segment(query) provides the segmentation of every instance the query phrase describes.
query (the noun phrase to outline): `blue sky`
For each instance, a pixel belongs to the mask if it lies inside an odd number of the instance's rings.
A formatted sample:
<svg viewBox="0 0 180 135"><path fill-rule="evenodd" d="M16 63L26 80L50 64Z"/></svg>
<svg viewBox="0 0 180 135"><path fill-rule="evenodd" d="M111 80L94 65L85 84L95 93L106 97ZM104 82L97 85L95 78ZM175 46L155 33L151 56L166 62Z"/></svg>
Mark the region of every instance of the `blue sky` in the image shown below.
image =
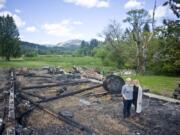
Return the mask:
<svg viewBox="0 0 180 135"><path fill-rule="evenodd" d="M19 29L20 35L21 40L37 43L46 44L54 44L68 40L75 39L79 39L90 40L91 38L95 38L100 39L99 35L103 30L110 22L110 20L116 20L120 22L124 29L127 25L122 22L123 19L126 18L126 12L131 9L140 8L145 8L150 14L153 7L154 0L0 0L0 16L9 14L14 17L15 22ZM165 0L157 0L157 4L156 19L159 23L164 18L171 17L172 19L173 15L170 10L166 7L161 6Z"/></svg>

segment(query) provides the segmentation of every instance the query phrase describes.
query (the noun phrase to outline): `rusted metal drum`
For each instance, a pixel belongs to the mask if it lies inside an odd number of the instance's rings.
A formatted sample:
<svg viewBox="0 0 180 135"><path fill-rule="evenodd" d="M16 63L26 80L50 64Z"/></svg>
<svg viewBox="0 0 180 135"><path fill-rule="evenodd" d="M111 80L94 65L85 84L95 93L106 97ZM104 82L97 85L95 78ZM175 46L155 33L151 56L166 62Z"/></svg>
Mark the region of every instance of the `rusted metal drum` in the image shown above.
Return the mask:
<svg viewBox="0 0 180 135"><path fill-rule="evenodd" d="M109 77L108 75L103 83L103 87L106 88L104 89L111 93L121 93L122 86L126 83L125 82L120 76L113 75L109 75Z"/></svg>

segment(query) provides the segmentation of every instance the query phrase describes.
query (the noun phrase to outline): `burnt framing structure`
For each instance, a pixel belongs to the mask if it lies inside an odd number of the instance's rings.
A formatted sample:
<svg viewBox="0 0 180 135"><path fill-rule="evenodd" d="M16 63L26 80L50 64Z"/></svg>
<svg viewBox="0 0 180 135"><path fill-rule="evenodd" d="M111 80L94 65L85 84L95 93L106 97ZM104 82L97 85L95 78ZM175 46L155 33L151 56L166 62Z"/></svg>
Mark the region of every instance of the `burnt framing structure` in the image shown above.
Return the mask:
<svg viewBox="0 0 180 135"><path fill-rule="evenodd" d="M9 97L8 100L8 110L7 119L5 123L6 130L5 130L7 135L15 135L18 133L18 129L15 128L22 124L23 124L22 119L30 113L36 108L41 110L45 112L55 118L62 121L71 126L79 129L80 131L85 132L90 135L98 135L98 133L86 126L71 118L58 113L58 114L54 112L50 109L49 108L42 105L41 103L45 103L53 101L59 99L67 97L76 95L77 94L92 90L96 88L103 87L108 91L102 93L100 93L96 96L101 96L106 95L109 93L115 93L113 92L122 88L120 88L124 83L124 81L120 78L115 77L111 76L106 78L106 79L103 83L99 83L97 82L93 85L86 88L84 88L70 92L65 92L55 96L48 97L39 95L40 94L36 93L31 92L35 90L41 91L45 89L42 88L58 87L67 86L73 86L81 84L87 84L91 82L95 83L90 79L75 78L65 79L64 81L63 77L60 80L56 81L52 81L52 83L36 85L21 87L21 83L16 80L16 73L14 69L9 70L9 87L10 85L8 92ZM16 109L16 105L21 103L25 105L28 109L17 116L16 114L17 110ZM38 75L35 74L31 75L26 75L26 73L22 74L17 74L17 76L21 75L25 77L33 78L37 77L42 78L54 78L50 76ZM40 100L36 101L29 97L34 97L39 99ZM115 86L113 90L110 89L111 86ZM63 76L64 75L62 73L61 76Z"/></svg>
<svg viewBox="0 0 180 135"><path fill-rule="evenodd" d="M16 125L20 124L16 116L16 103L14 102L18 102L19 98L28 102L29 102L30 106L28 110L20 115L21 119L32 111L37 108L40 109L53 117L58 119L73 127L78 128L80 131L85 132L90 135L99 135L95 131L73 119L68 117L61 114L57 114L48 108L40 104L42 103L49 102L55 100L75 95L89 90L93 90L95 88L101 87L104 85L100 84L94 85L90 87L86 88L85 88L71 92L70 92L52 97L47 98L34 93L29 92L28 90L37 89L42 89L43 91L43 88L54 87L70 85L77 85L85 83L89 83L92 82L87 79L82 79L65 81L61 81L57 83L53 83L44 85L31 86L23 87L21 89L20 85L16 86L15 86L17 82L16 79L15 69L11 69L9 73L10 73L9 78L10 80L9 85L10 87L8 92L9 92L9 98L8 110L7 119L5 123L6 131L5 129L7 135L16 135L17 133L17 129L15 128L19 126ZM34 101L29 97L35 97L41 100L38 101Z"/></svg>

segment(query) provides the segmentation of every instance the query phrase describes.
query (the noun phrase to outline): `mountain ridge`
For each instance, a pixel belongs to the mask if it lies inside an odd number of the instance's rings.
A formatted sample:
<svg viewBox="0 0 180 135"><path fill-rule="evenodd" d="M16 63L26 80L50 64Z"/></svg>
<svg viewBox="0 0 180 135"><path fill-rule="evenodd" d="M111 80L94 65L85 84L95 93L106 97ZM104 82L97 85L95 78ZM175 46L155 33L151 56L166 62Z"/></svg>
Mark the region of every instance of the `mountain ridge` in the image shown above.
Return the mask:
<svg viewBox="0 0 180 135"><path fill-rule="evenodd" d="M64 42L60 42L55 45L58 46L65 46L63 47L72 45L76 46L80 46L82 41L83 40L76 39L72 39L74 40L68 40Z"/></svg>
<svg viewBox="0 0 180 135"><path fill-rule="evenodd" d="M70 53L74 52L79 49L80 46L82 41L78 39L73 39L75 40L70 40L63 42L58 43L54 45L47 44L43 44L33 43L25 41L20 41L20 45L21 47L22 53L28 53L30 51L38 52L40 54L54 53L59 54L66 53Z"/></svg>

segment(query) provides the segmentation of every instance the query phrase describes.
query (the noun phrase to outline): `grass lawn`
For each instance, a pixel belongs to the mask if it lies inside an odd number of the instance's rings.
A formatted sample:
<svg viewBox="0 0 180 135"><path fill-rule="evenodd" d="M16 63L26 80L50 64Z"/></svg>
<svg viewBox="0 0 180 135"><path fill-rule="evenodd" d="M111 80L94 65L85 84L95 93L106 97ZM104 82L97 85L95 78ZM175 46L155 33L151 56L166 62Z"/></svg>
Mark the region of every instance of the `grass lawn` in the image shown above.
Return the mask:
<svg viewBox="0 0 180 135"><path fill-rule="evenodd" d="M46 65L53 66L57 66L62 67L66 69L68 69L75 65L76 66L81 66L88 67L97 68L106 72L111 71L118 71L116 68L112 67L103 66L103 65L100 59L99 58L91 57L74 57L70 56L54 55L40 55L37 57L27 57L16 59L12 59L12 60L8 62L1 59L0 60L0 68L15 67L21 67L36 68L41 67ZM160 94L165 95L171 96L174 89L179 82L180 84L180 77L157 76L145 76L138 75L134 76L129 76L133 78L133 79L137 78L136 79L140 80L141 84L142 84L143 88L148 88L152 91L151 92Z"/></svg>
<svg viewBox="0 0 180 135"><path fill-rule="evenodd" d="M74 57L70 56L54 55L40 55L36 57L25 57L17 59L10 59L12 60L8 62L1 59L0 60L0 66L1 68L8 67L23 67L36 68L41 67L46 65L53 66L59 66L65 68L69 68L75 65L79 66L96 67L113 68L111 67L104 67L102 64L101 60L99 58L89 57Z"/></svg>
<svg viewBox="0 0 180 135"><path fill-rule="evenodd" d="M146 75L145 76L139 75L135 75L137 76L129 76L133 78L131 79L138 79L140 82L143 88L148 88L153 93L159 94L167 96L170 96L171 97L174 90L178 83L180 83L180 77L176 77L164 76Z"/></svg>
<svg viewBox="0 0 180 135"><path fill-rule="evenodd" d="M109 71L113 71L117 70L116 68L108 66L104 66L101 61L101 59L94 57L87 57L89 56L81 57L76 57L65 55L66 56L60 55L40 55L36 57L24 57L16 59L11 59L11 61L6 61L0 58L0 68L9 68L13 67L17 68L20 67L37 68L45 66L51 66L62 67L68 70L74 66L90 67L99 69L100 70L105 72L106 73Z"/></svg>

